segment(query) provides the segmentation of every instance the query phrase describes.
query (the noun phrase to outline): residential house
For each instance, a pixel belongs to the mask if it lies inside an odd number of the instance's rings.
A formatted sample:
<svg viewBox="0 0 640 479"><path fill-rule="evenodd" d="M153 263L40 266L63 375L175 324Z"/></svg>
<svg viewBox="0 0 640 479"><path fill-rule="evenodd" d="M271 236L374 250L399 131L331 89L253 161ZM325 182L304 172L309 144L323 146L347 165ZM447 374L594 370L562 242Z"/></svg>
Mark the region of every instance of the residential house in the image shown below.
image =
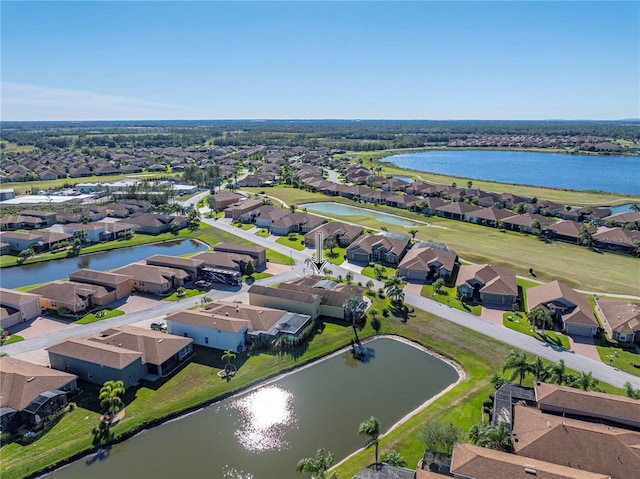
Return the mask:
<svg viewBox="0 0 640 479"><path fill-rule="evenodd" d="M444 477L452 477L456 479L530 479L534 477L549 479L611 479L610 475L591 472L534 459L479 446L463 443L455 442L450 460L445 464L439 464L428 459L430 451L425 451L425 457L420 463L415 475L415 479L436 479Z"/></svg>
<svg viewBox="0 0 640 479"><path fill-rule="evenodd" d="M42 219L30 216L17 215L19 216L7 216L0 218L0 230L5 231L14 231L20 229L38 229L46 225L46 222Z"/></svg>
<svg viewBox="0 0 640 479"><path fill-rule="evenodd" d="M521 456L587 471L609 475L613 478L635 478L640 468L640 456L635 445L640 444L640 432L636 429L628 429L621 427L613 427L606 423L581 421L570 416L561 416L543 412L536 408L517 405L514 408L514 423L512 433L513 446L515 453Z"/></svg>
<svg viewBox="0 0 640 479"><path fill-rule="evenodd" d="M346 256L349 261L362 263L379 262L390 264L398 264L405 254L410 245L410 238L406 236L393 233L386 233L382 234L361 236L348 246L346 252Z"/></svg>
<svg viewBox="0 0 640 479"><path fill-rule="evenodd" d="M254 223L261 228L269 228L273 222L293 213L289 210L269 205L264 205L256 209L251 211L245 215L241 216L241 221L247 223Z"/></svg>
<svg viewBox="0 0 640 479"><path fill-rule="evenodd" d="M165 267L184 270L189 275L183 280L186 282L195 280L199 275L200 272L205 265L202 259L193 257L187 258L163 255L155 255L144 260L144 264L155 266Z"/></svg>
<svg viewBox="0 0 640 479"><path fill-rule="evenodd" d="M51 415L57 412L68 404L67 393L76 391L77 387L76 382L77 376L38 365L10 356L0 357L0 433L12 433L24 425L29 428L34 426L38 426Z"/></svg>
<svg viewBox="0 0 640 479"><path fill-rule="evenodd" d="M36 248L37 251L49 251L57 249L66 246L69 241L73 238L73 235L66 233L62 233L50 231L45 230L38 233L42 236L42 240L37 243Z"/></svg>
<svg viewBox="0 0 640 479"><path fill-rule="evenodd" d="M478 209L477 206L462 202L454 202L452 203L448 203L436 208L435 209L435 214L438 216L450 219L465 221L467 214Z"/></svg>
<svg viewBox="0 0 640 479"><path fill-rule="evenodd" d="M104 287L109 294L109 297L103 300L108 304L109 302L125 298L129 296L131 289L130 282L131 276L108 272L99 271L88 269L82 269L69 274L69 279L71 282L94 285Z"/></svg>
<svg viewBox="0 0 640 479"><path fill-rule="evenodd" d="M41 296L40 301L42 309L60 310L62 307L71 313L76 314L82 313L97 306L104 306L115 300L116 294L102 286L81 283L77 283L72 281L55 281L31 290L31 292Z"/></svg>
<svg viewBox="0 0 640 479"><path fill-rule="evenodd" d="M37 318L42 312L40 304L40 296L36 294L23 292L5 288L0 288L0 328L6 329L19 323L31 320Z"/></svg>
<svg viewBox="0 0 640 479"><path fill-rule="evenodd" d="M99 243L107 240L106 227L106 223L90 223L86 224L80 223L68 223L63 226L63 232L72 236L73 236L76 231L86 231L87 234L86 239L93 243Z"/></svg>
<svg viewBox="0 0 640 479"><path fill-rule="evenodd" d="M124 325L116 327L109 328L99 333L85 338L102 345L109 345L141 353L145 374L161 377L166 377L185 361L189 358L193 351L191 339L183 337L129 325Z"/></svg>
<svg viewBox="0 0 640 479"><path fill-rule="evenodd" d="M300 291L293 291L288 289L274 288L254 284L248 289L249 297L249 304L263 307L280 309L307 315L314 320L320 316L320 304L322 297L320 294Z"/></svg>
<svg viewBox="0 0 640 479"><path fill-rule="evenodd" d="M447 204L444 200L439 197L424 197L426 198L421 198L420 202L412 204L410 208L413 211L420 212L427 215L434 215L436 209L443 206Z"/></svg>
<svg viewBox="0 0 640 479"><path fill-rule="evenodd" d="M566 333L584 336L594 336L600 326L585 297L563 283L556 280L552 282L533 287L527 290L527 307L529 312L537 308L541 308L551 313L554 318Z"/></svg>
<svg viewBox="0 0 640 479"><path fill-rule="evenodd" d="M398 194L386 197L385 203L389 206L395 207L403 209L411 209L415 206L420 204L423 200L422 198L417 196L406 194Z"/></svg>
<svg viewBox="0 0 640 479"><path fill-rule="evenodd" d="M500 209L492 206L491 207L479 208L466 213L466 220L472 223L492 227L497 227L502 224L505 219L513 216L513 212L504 209Z"/></svg>
<svg viewBox="0 0 640 479"><path fill-rule="evenodd" d="M246 254L230 253L218 251L211 252L205 252L199 253L193 256L192 259L202 262L204 267L230 270L237 271L244 273L247 264L250 263L255 266L255 262L254 258Z"/></svg>
<svg viewBox="0 0 640 479"><path fill-rule="evenodd" d="M544 227L543 232L551 239L577 244L581 244L581 238L582 230L586 227L589 233L594 234L598 230L594 227L587 227L584 224L569 220L562 220Z"/></svg>
<svg viewBox="0 0 640 479"><path fill-rule="evenodd" d="M456 287L458 295L462 298L467 298L484 303L491 304L512 305L518 301L518 289L515 272L487 264L480 264L476 265L464 265L459 268L458 276L456 282Z"/></svg>
<svg viewBox="0 0 640 479"><path fill-rule="evenodd" d="M326 219L321 217L304 212L297 212L283 217L272 223L270 230L271 234L275 235L284 236L292 232L301 233L306 233L316 228L327 221Z"/></svg>
<svg viewBox="0 0 640 479"><path fill-rule="evenodd" d="M43 238L41 234L14 232L4 232L0 234L0 241L9 245L11 251L20 252L32 248L36 248L39 242L41 242Z"/></svg>
<svg viewBox="0 0 640 479"><path fill-rule="evenodd" d="M136 232L156 235L162 233L170 231L176 231L182 229L187 226L189 219L183 216L175 216L162 214L148 213L137 213L126 219L126 223L134 226Z"/></svg>
<svg viewBox="0 0 640 479"><path fill-rule="evenodd" d="M0 255L10 254L11 248L9 244L7 243L0 242Z"/></svg>
<svg viewBox="0 0 640 479"><path fill-rule="evenodd" d="M555 414L559 416L567 416L592 421L604 422L613 425L640 430L640 403L635 399L617 395L594 391L585 391L581 389L536 381L534 385L537 406L542 412Z"/></svg>
<svg viewBox="0 0 640 479"><path fill-rule="evenodd" d="M638 227L640 227L640 212L627 211L627 212L617 213L606 218L606 224L612 224L618 226L624 226L628 224L634 224Z"/></svg>
<svg viewBox="0 0 640 479"><path fill-rule="evenodd" d="M140 263L133 263L113 271L114 273L131 276L130 286L138 291L161 295L167 294L174 289L184 285L184 282L191 276L187 272L181 269L157 266Z"/></svg>
<svg viewBox="0 0 640 479"><path fill-rule="evenodd" d="M224 350L230 350L236 352L244 351L245 337L248 332L250 321L238 318L222 316L202 310L182 310L168 315L165 319L169 333L179 336L192 339L194 344Z"/></svg>
<svg viewBox="0 0 640 479"><path fill-rule="evenodd" d="M627 254L637 254L637 243L640 242L640 231L636 230L630 230L620 227L610 228L604 227L600 227L593 237L595 247L615 252Z"/></svg>
<svg viewBox="0 0 640 479"><path fill-rule="evenodd" d="M230 205L224 211L225 218L231 218L235 221L240 221L241 216L244 216L250 212L259 208L264 205L264 200L258 198L254 198Z"/></svg>
<svg viewBox="0 0 640 479"><path fill-rule="evenodd" d="M595 309L609 337L619 342L640 343L640 303L603 298L595 298Z"/></svg>
<svg viewBox="0 0 640 479"><path fill-rule="evenodd" d="M248 245L228 243L219 243L214 246L214 250L217 252L235 253L243 255L248 255L254 259L254 267L259 271L263 270L266 266L267 259L266 256L266 248L255 245Z"/></svg>
<svg viewBox="0 0 640 479"><path fill-rule="evenodd" d="M231 205L239 202L246 199L245 196L238 193L230 192L224 192L215 194L210 197L209 202L212 208L216 208L220 210L224 210L226 208Z"/></svg>
<svg viewBox="0 0 640 479"><path fill-rule="evenodd" d="M305 234L304 238L305 246L308 248L315 248L317 235L321 232L323 239L325 239L331 236L335 237L337 242L340 247L346 247L363 234L364 229L362 226L347 224L335 221L325 223Z"/></svg>
<svg viewBox="0 0 640 479"><path fill-rule="evenodd" d="M432 247L420 247L416 245L408 251L398 266L398 274L410 281L418 281L422 282L431 280L437 275L441 278L448 280L451 276L456 265L457 255L447 249Z"/></svg>
<svg viewBox="0 0 640 479"><path fill-rule="evenodd" d="M137 384L145 373L141 352L130 350L116 345L104 344L84 338L71 337L55 345L47 348L51 368L76 374L78 378L95 384L101 385L110 380L121 380L126 389Z"/></svg>
<svg viewBox="0 0 640 479"><path fill-rule="evenodd" d="M511 230L525 232L531 234L535 234L556 222L555 219L537 214L527 213L515 215L506 218L502 220L504 227ZM536 230L532 225L537 220L540 224L541 230Z"/></svg>

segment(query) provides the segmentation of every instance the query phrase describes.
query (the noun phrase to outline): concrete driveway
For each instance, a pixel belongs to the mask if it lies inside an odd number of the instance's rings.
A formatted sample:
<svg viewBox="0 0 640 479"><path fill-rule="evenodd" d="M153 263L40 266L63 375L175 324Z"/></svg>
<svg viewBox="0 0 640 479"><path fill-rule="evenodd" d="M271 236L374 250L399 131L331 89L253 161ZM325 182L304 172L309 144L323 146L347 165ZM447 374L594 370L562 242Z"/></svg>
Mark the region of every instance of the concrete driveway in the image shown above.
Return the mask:
<svg viewBox="0 0 640 479"><path fill-rule="evenodd" d="M589 337L577 336L568 336L571 348L576 354L601 362L601 359L599 355L593 338Z"/></svg>
<svg viewBox="0 0 640 479"><path fill-rule="evenodd" d="M26 339L32 338L79 326L62 320L40 316L36 319L18 324L9 328L8 330L10 334L15 334L21 336Z"/></svg>
<svg viewBox="0 0 640 479"><path fill-rule="evenodd" d="M495 324L502 326L503 324L503 314L506 312L511 311L510 307L499 305L492 305L490 306L482 306L481 313L481 318L488 320Z"/></svg>

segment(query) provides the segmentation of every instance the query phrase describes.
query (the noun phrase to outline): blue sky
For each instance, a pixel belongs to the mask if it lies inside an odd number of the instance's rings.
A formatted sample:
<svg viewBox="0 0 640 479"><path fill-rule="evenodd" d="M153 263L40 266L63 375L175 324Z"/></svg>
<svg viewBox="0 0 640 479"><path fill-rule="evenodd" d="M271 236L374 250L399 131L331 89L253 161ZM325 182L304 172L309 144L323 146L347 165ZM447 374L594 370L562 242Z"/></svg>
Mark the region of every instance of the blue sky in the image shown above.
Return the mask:
<svg viewBox="0 0 640 479"><path fill-rule="evenodd" d="M348 2L41 2L1 1L1 119L6 120L210 119L265 118L505 119L615 119L640 117L640 3L636 1L617 2Z"/></svg>

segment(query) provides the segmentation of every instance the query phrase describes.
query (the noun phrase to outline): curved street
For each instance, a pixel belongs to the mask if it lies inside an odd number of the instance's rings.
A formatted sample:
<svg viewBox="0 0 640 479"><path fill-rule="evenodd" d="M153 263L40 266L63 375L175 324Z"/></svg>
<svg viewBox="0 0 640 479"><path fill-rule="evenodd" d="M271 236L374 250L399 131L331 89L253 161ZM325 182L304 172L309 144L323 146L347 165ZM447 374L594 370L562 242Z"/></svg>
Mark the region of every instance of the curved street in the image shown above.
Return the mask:
<svg viewBox="0 0 640 479"><path fill-rule="evenodd" d="M530 354L536 355L552 361L564 360L566 366L577 371L592 372L593 376L599 380L621 388L628 381L636 388L640 388L640 378L597 361L553 346L547 343L498 325L469 313L455 309L427 298L405 291L405 302L415 308L423 310L460 325L494 338ZM216 289L201 295L175 302L165 302L159 301L156 307L123 315L86 325L79 325L46 335L25 340L2 347L0 351L11 355L15 355L47 347L57 343L68 337L80 337L99 332L109 327L135 323L143 320L165 315L180 309L196 306L204 295L219 300L248 290L250 286L243 284L241 288L229 289ZM267 286L284 282L310 273L304 262L309 256L307 252L293 250L270 239L258 236L251 232L240 229L223 220L217 221L203 216L202 221L212 226L290 257L296 264L290 271L255 282ZM352 271L355 281L365 283L372 279ZM331 265L332 272L345 275L349 270L343 267ZM383 286L381 282L373 280L376 288Z"/></svg>

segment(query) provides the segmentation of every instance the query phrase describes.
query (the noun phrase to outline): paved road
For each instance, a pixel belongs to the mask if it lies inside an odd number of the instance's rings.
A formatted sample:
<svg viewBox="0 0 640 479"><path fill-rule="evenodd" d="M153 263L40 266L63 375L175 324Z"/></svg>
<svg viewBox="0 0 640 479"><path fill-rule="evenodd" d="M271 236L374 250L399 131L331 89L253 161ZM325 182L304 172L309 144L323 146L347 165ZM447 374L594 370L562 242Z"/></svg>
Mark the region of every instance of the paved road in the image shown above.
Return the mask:
<svg viewBox="0 0 640 479"><path fill-rule="evenodd" d="M405 292L405 302L415 308L423 310L506 343L527 352L553 361L564 360L567 367L579 371L593 372L593 377L621 388L627 380L636 388L640 388L640 378L613 368L605 364L549 345L534 338L500 326L478 317L412 293ZM128 324L170 313L179 309L191 307L197 305L201 295L177 302L159 302L158 306L152 309L124 315L83 326L79 326L41 337L26 340L3 347L1 351L14 355L52 345L70 336L79 337L99 332L107 327ZM256 284L271 285L286 281L303 275L308 269L304 262L309 256L304 252L293 250L270 239L264 238L233 226L223 220L216 221L205 217L203 221L215 227L291 257L297 263L289 272L257 281ZM227 290L213 290L205 295L215 299L221 299L247 290L249 286L243 285L241 289ZM353 271L355 282L360 281L364 284L371 279ZM348 270L331 264L333 274L345 275ZM375 288L381 287L382 283L374 280Z"/></svg>

